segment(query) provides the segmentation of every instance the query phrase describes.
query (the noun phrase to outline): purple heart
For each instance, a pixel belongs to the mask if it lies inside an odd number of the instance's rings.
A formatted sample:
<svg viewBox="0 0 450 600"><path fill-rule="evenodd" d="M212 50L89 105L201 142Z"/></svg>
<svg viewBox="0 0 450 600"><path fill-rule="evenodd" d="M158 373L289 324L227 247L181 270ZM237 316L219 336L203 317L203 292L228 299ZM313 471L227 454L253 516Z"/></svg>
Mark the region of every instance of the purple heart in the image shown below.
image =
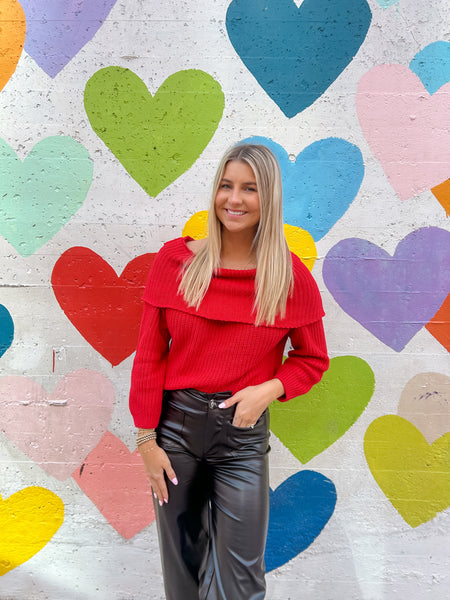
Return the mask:
<svg viewBox="0 0 450 600"><path fill-rule="evenodd" d="M101 26L117 0L21 0L21 4L25 13L27 24L27 31L24 49L51 78L55 77L70 61L86 43L90 41Z"/></svg>
<svg viewBox="0 0 450 600"><path fill-rule="evenodd" d="M388 346L399 352L426 323L433 317L450 292L450 232L436 227L420 228L407 236L398 244L394 257L368 241L356 238L343 239L328 252L323 267L324 282L338 304L352 317Z"/></svg>

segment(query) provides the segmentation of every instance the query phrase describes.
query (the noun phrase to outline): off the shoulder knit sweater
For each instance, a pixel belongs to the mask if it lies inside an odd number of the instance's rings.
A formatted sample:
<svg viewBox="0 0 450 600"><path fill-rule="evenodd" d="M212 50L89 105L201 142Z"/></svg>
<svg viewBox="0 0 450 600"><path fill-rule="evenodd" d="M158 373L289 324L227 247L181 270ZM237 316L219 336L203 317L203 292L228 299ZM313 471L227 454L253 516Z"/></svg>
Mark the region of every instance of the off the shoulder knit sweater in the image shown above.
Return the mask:
<svg viewBox="0 0 450 600"><path fill-rule="evenodd" d="M156 427L159 421L164 389L194 388L206 392L230 391L234 393L250 385L256 385L273 378L279 378L286 393L280 400L287 400L307 392L320 378L329 365L322 323L323 311L321 299L316 283L306 267L293 254L294 292L288 301L285 318L276 318L274 325L255 326L253 309L256 270L221 269L216 273L198 310L188 306L177 291L183 267L193 256L185 241L192 238L179 238L165 244L154 260L144 294L144 308L139 339L133 366L130 396L130 408L136 427L149 428ZM286 361L282 364L283 352L289 336L292 348Z"/></svg>

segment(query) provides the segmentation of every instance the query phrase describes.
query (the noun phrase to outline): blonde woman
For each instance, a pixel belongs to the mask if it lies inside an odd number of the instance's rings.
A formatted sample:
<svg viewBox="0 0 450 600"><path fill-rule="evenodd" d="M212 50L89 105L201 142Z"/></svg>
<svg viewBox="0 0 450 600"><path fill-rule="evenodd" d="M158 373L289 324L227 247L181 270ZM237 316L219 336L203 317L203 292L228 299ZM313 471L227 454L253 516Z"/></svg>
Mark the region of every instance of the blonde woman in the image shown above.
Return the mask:
<svg viewBox="0 0 450 600"><path fill-rule="evenodd" d="M265 596L264 552L268 521L268 500L269 404L275 400L286 401L307 392L318 381L329 365L322 323L323 309L317 286L306 267L288 249L283 230L281 177L278 163L268 147L257 145L237 145L229 150L220 162L214 182L206 240L179 238L165 244L154 260L144 296L144 312L132 376L130 407L138 432L138 445L153 489L166 596L167 600L262 600ZM281 363L288 338L292 347L285 362Z"/></svg>

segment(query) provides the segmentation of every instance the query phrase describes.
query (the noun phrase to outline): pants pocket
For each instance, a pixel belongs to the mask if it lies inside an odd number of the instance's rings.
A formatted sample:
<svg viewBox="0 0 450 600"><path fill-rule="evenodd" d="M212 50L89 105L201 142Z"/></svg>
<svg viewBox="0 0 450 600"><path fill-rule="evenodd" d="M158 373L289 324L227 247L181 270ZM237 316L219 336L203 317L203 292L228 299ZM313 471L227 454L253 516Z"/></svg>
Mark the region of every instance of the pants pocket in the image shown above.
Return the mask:
<svg viewBox="0 0 450 600"><path fill-rule="evenodd" d="M228 441L231 451L234 456L253 455L261 455L267 453L269 446L269 417L268 410L265 410L253 427L238 427L233 425L231 420L227 425L228 432Z"/></svg>
<svg viewBox="0 0 450 600"><path fill-rule="evenodd" d="M183 432L185 417L185 413L180 408L176 406L168 399L164 399L161 415L160 422L157 428L158 443L164 448L178 446L183 438Z"/></svg>

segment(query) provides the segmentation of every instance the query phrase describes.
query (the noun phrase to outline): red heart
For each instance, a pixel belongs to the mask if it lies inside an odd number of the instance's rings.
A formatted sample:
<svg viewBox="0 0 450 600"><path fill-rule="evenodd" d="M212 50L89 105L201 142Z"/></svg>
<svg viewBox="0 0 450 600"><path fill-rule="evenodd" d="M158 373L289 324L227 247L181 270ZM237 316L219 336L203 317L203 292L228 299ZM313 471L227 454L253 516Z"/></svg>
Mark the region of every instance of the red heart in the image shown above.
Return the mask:
<svg viewBox="0 0 450 600"><path fill-rule="evenodd" d="M437 339L440 344L446 348L449 353L450 351L450 293L435 315L425 326L428 331Z"/></svg>
<svg viewBox="0 0 450 600"><path fill-rule="evenodd" d="M56 298L65 314L89 344L114 366L121 362L135 351L137 343L142 312L142 296L149 270L155 256L152 252L137 257L130 261L119 278L111 266L97 254L88 248L82 247L73 247L63 253L54 266L51 281Z"/></svg>
<svg viewBox="0 0 450 600"><path fill-rule="evenodd" d="M103 436L96 448L89 454L82 465L73 472L72 476L83 491L92 501L110 524L114 527L116 531L126 539L130 539L155 519L150 484L140 455L137 450L131 453L125 444L108 430Z"/></svg>

